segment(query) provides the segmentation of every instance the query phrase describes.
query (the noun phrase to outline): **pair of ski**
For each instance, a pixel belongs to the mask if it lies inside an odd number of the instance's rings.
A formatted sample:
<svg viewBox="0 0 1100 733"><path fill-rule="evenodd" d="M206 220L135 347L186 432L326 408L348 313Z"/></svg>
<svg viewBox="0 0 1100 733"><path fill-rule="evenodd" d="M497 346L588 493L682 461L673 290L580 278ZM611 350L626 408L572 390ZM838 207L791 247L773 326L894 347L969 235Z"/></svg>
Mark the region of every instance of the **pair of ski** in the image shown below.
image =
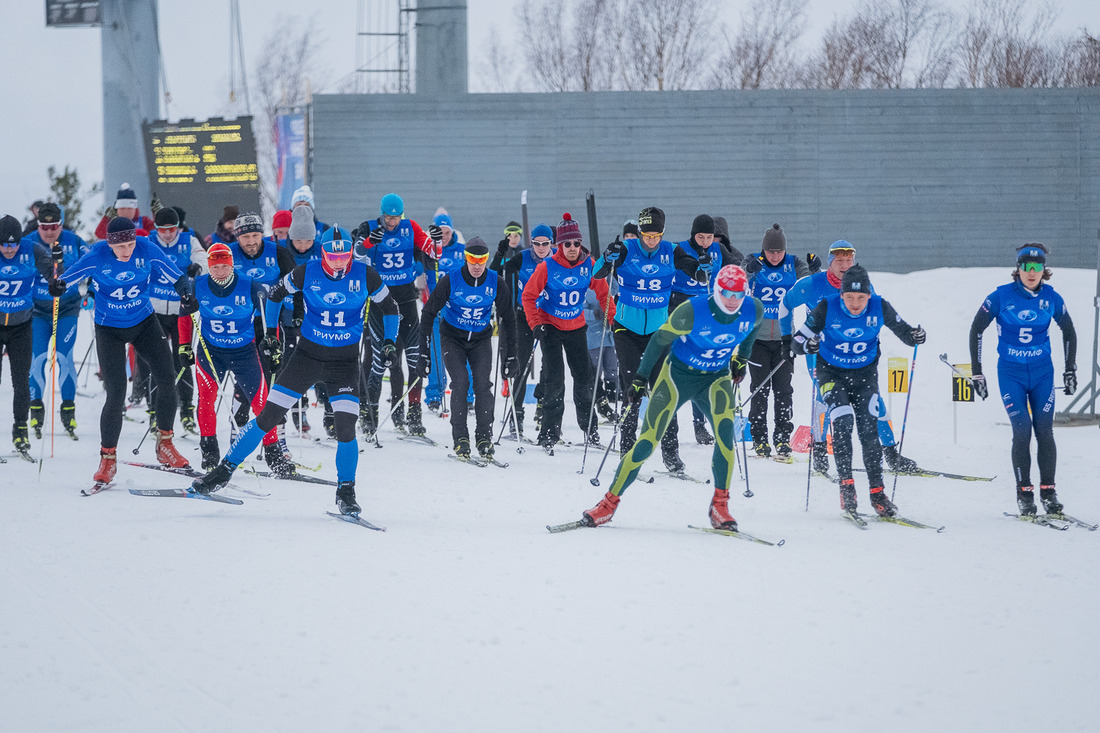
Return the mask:
<svg viewBox="0 0 1100 733"><path fill-rule="evenodd" d="M471 455L467 457L462 457L450 452L447 457L459 462L474 465L483 468L487 467L491 465L501 468L507 468L510 464L498 461L494 458L487 458L480 456Z"/></svg>
<svg viewBox="0 0 1100 733"><path fill-rule="evenodd" d="M782 539L777 542L771 542L739 530L721 529L688 525L688 528L702 532L733 537L755 543L770 546L783 546L786 541ZM547 525L546 529L551 533L560 533L590 527L586 520L582 520L556 525Z"/></svg>
<svg viewBox="0 0 1100 733"><path fill-rule="evenodd" d="M875 514L864 514L853 511L842 512L842 517L851 522L860 529L867 529L868 525L868 519L872 519L876 521L890 523L902 526L923 529L932 529L939 533L945 530L945 524L938 527L922 523L899 515L891 516L882 516Z"/></svg>
<svg viewBox="0 0 1100 733"><path fill-rule="evenodd" d="M1077 526L1092 531L1096 531L1100 525L1087 522L1078 518L1062 513L1054 514L1044 514L1024 515L1004 512L1005 516L1062 531L1068 530L1072 526Z"/></svg>

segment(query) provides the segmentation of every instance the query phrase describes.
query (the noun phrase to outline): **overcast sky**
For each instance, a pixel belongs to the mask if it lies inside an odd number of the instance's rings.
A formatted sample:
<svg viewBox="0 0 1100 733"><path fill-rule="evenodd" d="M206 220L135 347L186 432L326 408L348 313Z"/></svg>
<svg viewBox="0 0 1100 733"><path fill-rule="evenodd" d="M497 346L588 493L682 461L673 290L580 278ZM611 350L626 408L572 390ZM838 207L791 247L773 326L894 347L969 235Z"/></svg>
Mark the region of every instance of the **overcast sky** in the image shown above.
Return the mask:
<svg viewBox="0 0 1100 733"><path fill-rule="evenodd" d="M5 102L0 121L0 212L25 218L30 201L48 194L47 166L75 166L86 183L102 178L102 91L100 71L100 33L98 29L46 29L42 0L3 0L4 39L0 47L0 96ZM186 117L200 119L230 112L227 96L229 71L229 0L160 0L160 33L166 74L173 101L167 111L171 119ZM339 80L355 69L356 0L326 0L312 9L298 0L240 0L246 62L250 69L262 51L262 43L283 16L315 14L320 30L317 38L330 79ZM476 75L491 37L518 37L513 10L521 0L467 0L471 91L483 90ZM1060 0L1061 13L1055 30L1069 33L1086 26L1095 32L1100 22L1095 0ZM808 38L815 38L839 14L846 14L854 3L831 0L810 0ZM719 0L721 22L736 28L740 14L749 4L748 0ZM109 181L106 188L112 196L120 181ZM397 0L373 0L390 6Z"/></svg>

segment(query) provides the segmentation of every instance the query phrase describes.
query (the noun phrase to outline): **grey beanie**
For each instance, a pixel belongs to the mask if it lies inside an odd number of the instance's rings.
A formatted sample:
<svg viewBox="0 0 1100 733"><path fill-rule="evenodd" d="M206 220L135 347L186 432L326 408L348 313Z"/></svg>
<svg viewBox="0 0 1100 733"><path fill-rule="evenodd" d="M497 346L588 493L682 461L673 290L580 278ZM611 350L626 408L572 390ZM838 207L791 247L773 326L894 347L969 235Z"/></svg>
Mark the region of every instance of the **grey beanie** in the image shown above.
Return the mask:
<svg viewBox="0 0 1100 733"><path fill-rule="evenodd" d="M292 221L288 231L288 238L291 240L314 240L316 236L313 211L308 205L299 204L293 208L292 215Z"/></svg>

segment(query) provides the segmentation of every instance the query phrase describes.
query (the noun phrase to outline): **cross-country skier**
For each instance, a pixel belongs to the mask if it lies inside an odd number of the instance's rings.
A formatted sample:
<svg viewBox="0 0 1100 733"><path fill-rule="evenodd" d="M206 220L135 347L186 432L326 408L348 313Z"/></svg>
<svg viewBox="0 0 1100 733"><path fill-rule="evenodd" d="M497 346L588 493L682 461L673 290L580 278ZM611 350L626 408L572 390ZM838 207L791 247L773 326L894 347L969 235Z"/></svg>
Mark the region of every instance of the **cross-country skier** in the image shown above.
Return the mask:
<svg viewBox="0 0 1100 733"><path fill-rule="evenodd" d="M1053 274L1046 266L1047 247L1039 243L1028 243L1018 249L1016 268L1012 273L1012 282L999 287L987 297L972 322L970 337L971 364L975 391L984 401L989 395L981 361L982 334L991 322L996 321L998 333L998 388L1011 422L1013 434L1011 456L1016 483L1018 508L1022 515L1035 515L1037 511L1030 474L1031 465L1030 446L1033 431L1037 442L1037 459L1040 477L1040 497L1044 510L1050 514L1061 514L1064 506L1057 498L1055 486L1056 450L1053 428L1055 398L1053 361L1049 330L1052 321L1058 324L1062 332L1064 364L1063 386L1066 396L1076 392L1076 332L1062 297L1047 282Z"/></svg>
<svg viewBox="0 0 1100 733"><path fill-rule="evenodd" d="M749 363L753 395L749 417L749 423L755 452L761 456L771 456L771 447L768 442L767 410L769 393L773 393L775 422L773 436L777 458L786 459L791 456L790 437L793 430L793 392L791 384L793 373L793 360L790 356L790 337L782 337L779 316L780 307L784 297L798 280L810 274L807 264L800 259L786 252L786 239L781 226L777 223L765 232L760 253L749 254L744 263L744 268L749 275L751 292L764 304L765 314ZM767 385L762 382L776 369Z"/></svg>
<svg viewBox="0 0 1100 733"><path fill-rule="evenodd" d="M159 275L171 280L184 306L189 306L193 298L191 281L164 253L161 247L136 234L133 222L126 217L115 217L107 226L107 240L98 243L70 267L63 267L64 251L55 245L50 251L58 266L58 277L49 281L49 293L55 297L62 297L68 288L91 276L96 289L94 321L96 348L106 393L100 418L101 460L94 477L95 482L110 483L116 472L116 452L126 394L126 344L132 344L136 352L146 360L156 387L156 457L161 464L173 467L187 467L190 463L173 447L172 438L177 406L172 355L150 300L151 281ZM198 272L198 265L188 266L192 275Z"/></svg>
<svg viewBox="0 0 1100 733"><path fill-rule="evenodd" d="M433 223L442 230L441 253L436 270L428 269L425 273L426 287L429 297L442 277L462 269L466 261L464 254L465 244L457 238L450 214L440 213L433 218ZM429 377L425 377L423 393L424 399L432 411L440 411L448 385L447 370L443 363L439 330L440 324L436 320L430 340L432 348L429 354L431 373ZM467 404L474 403L473 378L468 378L469 390L466 396ZM426 342L422 333L421 343ZM420 318L423 322L423 311Z"/></svg>
<svg viewBox="0 0 1100 733"><path fill-rule="evenodd" d="M515 315L508 286L497 273L488 269L489 248L478 236L465 243L464 265L441 277L421 313L420 376L428 380L433 369L430 357L430 338L437 315L443 313L439 328L441 357L451 377L453 398L450 418L455 454L462 459L469 459L471 452L467 420L468 408L463 396L471 386L466 381L472 376L475 399L475 443L481 458L492 459L494 453L492 432L495 398L491 384L493 364L493 306L497 311L505 377L512 378L518 369L514 353Z"/></svg>
<svg viewBox="0 0 1100 733"><path fill-rule="evenodd" d="M398 307L376 271L368 265L353 260L353 242L349 233L334 226L321 237L322 258L296 267L270 292L267 306L268 322L272 324L286 296L299 291L304 294L305 314L298 346L271 389L262 412L242 429L229 451L218 466L192 483L195 491L208 494L225 486L240 463L252 454L266 433L281 423L287 411L317 382L324 381L335 414L337 479L336 504L341 513L358 514L360 509L355 496L355 479L358 460L355 426L359 410L359 347L363 332L363 319L368 300L372 302L371 310L383 312L384 338L381 349L387 358L393 358L398 327ZM265 338L269 343L278 344L275 327L270 325Z"/></svg>
<svg viewBox="0 0 1100 733"><path fill-rule="evenodd" d="M44 274L35 281L33 298L34 302L32 329L33 349L30 390L30 425L39 439L45 422L46 366L50 341L53 330L53 316L54 300L48 293L48 276L52 269L51 250L59 248L63 256L63 266L70 266L89 250L87 243L72 231L63 228L64 222L62 210L56 203L48 202L39 207L37 230L24 237L35 248L38 270ZM62 426L71 436L76 430L75 405L77 369L73 359L82 295L75 289L58 301L57 336L55 350L61 399L60 414Z"/></svg>
<svg viewBox="0 0 1100 733"><path fill-rule="evenodd" d="M708 513L713 528L736 529L738 524L728 510L729 490L735 460L734 409L733 383L742 381L746 371L746 362L762 316L763 307L755 298L748 297L747 276L740 266L727 265L716 274L712 295L698 294L679 306L648 342L630 388L630 402L637 407L648 390L650 398L644 417L641 435L621 459L609 490L596 506L584 512L582 521L593 527L610 521L626 488L635 480L642 465L651 455L679 407L689 400L699 405L710 421L716 439L712 461L714 493ZM650 391L650 376L655 370L658 375ZM671 347L667 357L661 356Z"/></svg>
<svg viewBox="0 0 1100 733"><path fill-rule="evenodd" d="M100 240L105 239L109 222L115 218L120 217L131 221L140 234L147 235L155 228L155 222L148 217L141 214L136 193L129 183L123 182L117 192L115 201L108 209L97 225L94 234Z"/></svg>
<svg viewBox="0 0 1100 733"><path fill-rule="evenodd" d="M855 263L843 275L840 293L827 296L811 310L804 325L794 334L792 346L797 353L818 354L817 379L819 394L829 411L832 427L834 456L840 481L841 507L846 512L856 512L857 503L852 468L853 445L852 440L853 421L858 432L869 483L871 504L880 516L895 516L896 508L884 491L882 473L882 448L879 440L878 423L880 400L878 384L879 332L884 325L908 346L924 343L926 335L921 326L913 327L906 323L888 302L873 292L867 270Z"/></svg>
<svg viewBox="0 0 1100 733"><path fill-rule="evenodd" d="M18 452L29 458L30 447L27 422L30 400L30 372L32 357L32 320L34 283L39 274L36 264L34 246L29 240L23 238L20 223L14 216L7 215L0 219L0 354L6 351L9 360L13 393L13 445Z"/></svg>
<svg viewBox="0 0 1100 733"><path fill-rule="evenodd" d="M224 377L232 371L236 387L248 398L254 413L260 414L267 396L265 380L255 339L254 320L264 305L265 290L262 285L235 270L231 248L223 243L216 243L206 252L209 274L198 276L194 286L195 303L180 314L178 326L182 345L179 352L186 362L195 364L199 387L198 418L203 471L217 467L221 457L217 434L216 402ZM273 429L263 437L265 459L274 474L283 478L295 474L295 464L287 458L278 444L278 433ZM200 318L197 347L192 346L193 324L191 314L197 312Z"/></svg>
<svg viewBox="0 0 1100 733"><path fill-rule="evenodd" d="M292 208L286 242L280 244L291 254L296 267L321 257L320 235L315 235L315 227L312 209L307 205L300 203ZM288 297L280 316L280 333L284 350L283 363L287 362L296 347L304 314L304 300L300 292ZM324 410L323 423L326 434L331 438L335 438L334 416L323 387L321 382L313 387ZM308 397L304 395L299 405L290 411L296 428L303 433L309 433L310 427L305 410L309 402Z"/></svg>

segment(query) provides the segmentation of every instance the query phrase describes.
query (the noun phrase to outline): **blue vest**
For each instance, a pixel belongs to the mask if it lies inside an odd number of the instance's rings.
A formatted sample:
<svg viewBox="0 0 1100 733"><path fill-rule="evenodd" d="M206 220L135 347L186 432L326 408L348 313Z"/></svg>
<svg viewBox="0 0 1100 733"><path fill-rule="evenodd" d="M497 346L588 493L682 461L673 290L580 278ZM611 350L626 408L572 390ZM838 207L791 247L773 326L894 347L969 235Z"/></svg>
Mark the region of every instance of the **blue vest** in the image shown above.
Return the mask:
<svg viewBox="0 0 1100 733"><path fill-rule="evenodd" d="M690 277L677 268L674 273L672 288L673 292L686 294L690 296L709 295L709 286ZM721 247L719 241L714 241L706 251L710 253L712 263L720 266L722 260ZM676 248L685 252L697 261L699 256L689 240L677 244Z"/></svg>
<svg viewBox="0 0 1100 733"><path fill-rule="evenodd" d="M670 301L675 270L674 263L675 244L662 240L654 253L645 253L639 239L626 241L626 251L622 262L616 270L619 287L618 303L646 310L667 308Z"/></svg>
<svg viewBox="0 0 1100 733"><path fill-rule="evenodd" d="M87 243L74 233L63 229L58 241L64 254L63 263L66 268L71 267L88 249ZM33 300L38 302L45 303L52 309L53 297L49 294L47 281L40 276L35 279ZM49 245L45 245L37 230L25 237L23 241L29 241L33 244L41 244L49 250ZM78 301L82 298L78 291L74 290L66 293L61 300L62 305L72 301Z"/></svg>
<svg viewBox="0 0 1100 733"><path fill-rule="evenodd" d="M438 260L437 277L445 274L449 275L461 269L465 262L465 251L463 243L454 242L443 249L440 259Z"/></svg>
<svg viewBox="0 0 1100 733"><path fill-rule="evenodd" d="M254 259L247 257L240 248L239 242L235 242L229 245L233 253L234 261L234 266L239 276L244 275L264 286L264 290L270 290L280 278L280 271L277 253L277 246L273 240L265 238L262 243L262 248L258 256Z"/></svg>
<svg viewBox="0 0 1100 733"><path fill-rule="evenodd" d="M882 300L880 296L872 295L864 311L857 316L851 315L844 306L839 293L826 297L827 309L819 355L828 363L845 369L856 369L870 364L878 357L878 334L883 324Z"/></svg>
<svg viewBox="0 0 1100 733"><path fill-rule="evenodd" d="M572 320L580 315L584 307L584 296L590 285L593 264L590 257L580 264L573 267L566 267L551 257L544 260L547 271L547 278L545 288L536 301L536 306L553 317L564 320Z"/></svg>
<svg viewBox="0 0 1100 733"><path fill-rule="evenodd" d="M287 240L286 245L280 245L289 251L293 258L296 266L302 265L314 259L320 259L322 255L321 248L316 241L305 253L300 252Z"/></svg>
<svg viewBox="0 0 1100 733"><path fill-rule="evenodd" d="M444 320L459 330L473 332L480 332L490 327L493 302L497 294L498 275L496 271L486 270L485 282L475 287L467 283L461 272L450 273L451 291L450 296L442 313Z"/></svg>
<svg viewBox="0 0 1100 733"><path fill-rule="evenodd" d="M778 266L773 267L765 259L760 270L750 277L751 294L763 303L765 319L777 320L779 316L780 306L786 293L799 279L796 272L796 264L797 260L794 255L787 254ZM749 256L753 258L759 257L761 253L754 253Z"/></svg>
<svg viewBox="0 0 1100 733"><path fill-rule="evenodd" d="M94 319L97 324L110 327L125 328L137 324L154 312L149 299L150 281L154 270L175 281L183 275L164 254L159 246L151 244L145 236L138 236L133 254L127 263L118 260L105 240L97 243L89 253L82 257L67 270L63 278L71 285L86 277L92 277L96 290Z"/></svg>
<svg viewBox="0 0 1100 733"><path fill-rule="evenodd" d="M195 280L195 295L199 303L199 313L201 317L201 334L209 346L226 349L233 349L242 347L255 342L254 327L255 306L252 300L252 281L248 276L237 275L235 285L227 296L214 295L210 286L210 275L201 276Z"/></svg>
<svg viewBox="0 0 1100 733"><path fill-rule="evenodd" d="M384 232L382 241L368 250L372 264L386 286L412 283L416 276L415 245L413 239L413 230L409 220L403 219L393 231ZM383 225L377 220L372 220L368 224L371 230Z"/></svg>
<svg viewBox="0 0 1100 733"><path fill-rule="evenodd" d="M718 322L711 310L708 296L694 296L689 301L693 310L693 327L691 332L680 337L672 343L671 353L678 360L695 370L712 373L728 370L735 348L751 333L756 320L756 313L751 301L743 300L735 321L728 325Z"/></svg>
<svg viewBox="0 0 1100 733"><path fill-rule="evenodd" d="M34 281L39 276L35 266L34 245L25 238L19 245L11 259L0 256L0 313L9 314L19 313L31 309L33 305L33 293Z"/></svg>
<svg viewBox="0 0 1100 733"><path fill-rule="evenodd" d="M1014 282L999 287L986 301L986 308L996 305L990 311L995 315L998 332L998 354L1001 360L1017 363L1049 362L1051 355L1049 331L1051 322L1064 311L1064 302L1059 294L1048 284L1042 284L1038 292L1032 295L1028 293L1022 284Z"/></svg>
<svg viewBox="0 0 1100 733"><path fill-rule="evenodd" d="M350 270L339 280L330 279L324 272L320 260L315 260L306 264L302 289L305 306L305 315L301 331L301 336L318 345L335 347L358 343L363 335L364 306L370 296L366 284L367 265L361 262L352 262Z"/></svg>
<svg viewBox="0 0 1100 733"><path fill-rule="evenodd" d="M180 230L175 244L167 248L158 239L157 233L152 234L149 238L150 242L159 247L169 260L173 262L180 271L185 271L191 261L191 241L192 233ZM179 296L173 287L174 281L169 281L165 275L160 274L152 280L150 297L166 301L179 301Z"/></svg>
<svg viewBox="0 0 1100 733"><path fill-rule="evenodd" d="M521 265L517 272L517 287L514 296L517 306L522 307L522 296L523 290L527 282L533 274L538 265L542 260L535 262L533 250L527 249L521 252ZM550 259L553 255L554 249L552 248L550 253L546 259Z"/></svg>

